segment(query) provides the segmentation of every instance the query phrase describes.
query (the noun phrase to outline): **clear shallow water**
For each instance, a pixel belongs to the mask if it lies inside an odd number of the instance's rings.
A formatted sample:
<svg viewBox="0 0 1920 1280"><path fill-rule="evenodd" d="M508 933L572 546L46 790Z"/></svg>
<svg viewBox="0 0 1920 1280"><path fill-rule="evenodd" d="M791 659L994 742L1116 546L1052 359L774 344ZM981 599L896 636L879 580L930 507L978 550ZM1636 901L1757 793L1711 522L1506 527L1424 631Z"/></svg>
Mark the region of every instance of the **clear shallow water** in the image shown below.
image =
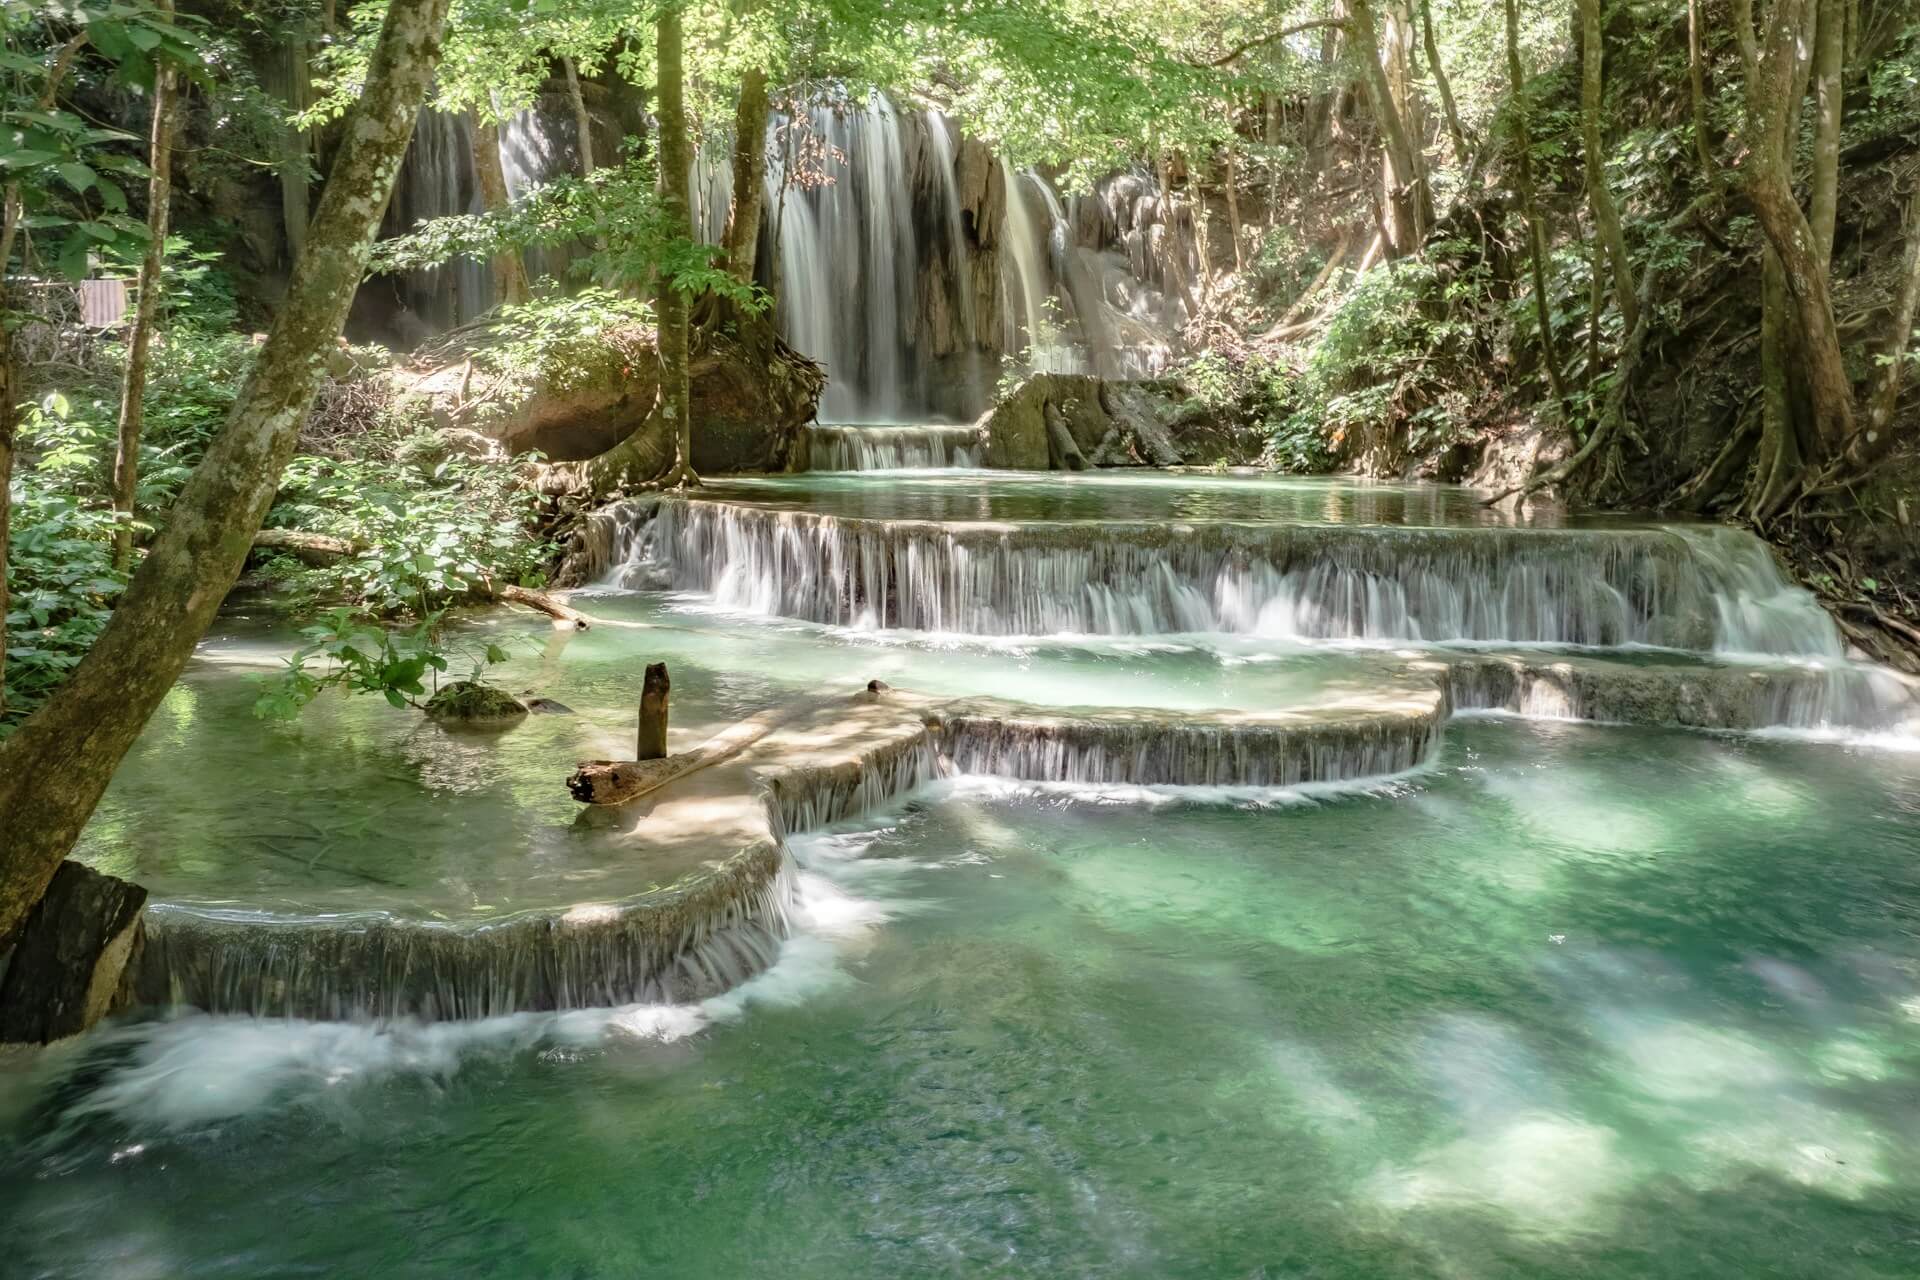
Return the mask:
<svg viewBox="0 0 1920 1280"><path fill-rule="evenodd" d="M1111 521L1231 521L1455 527L1565 524L1565 514L1549 503L1531 503L1523 513L1484 507L1479 492L1454 486L1378 482L1357 478L1310 478L1273 475L1139 470L1090 472L908 471L876 475L809 473L790 476L721 478L704 484L698 497L848 517L958 521L1106 520Z"/></svg>
<svg viewBox="0 0 1920 1280"><path fill-rule="evenodd" d="M1454 727L1442 766L1413 780L1309 803L1136 805L975 784L933 793L858 829L801 842L811 923L767 976L708 1006L516 1018L469 1026L370 1028L198 1019L128 1030L0 1074L0 1215L13 1229L0 1273L29 1275L715 1275L1910 1276L1920 1269L1920 768L1911 759L1746 740L1587 727L1471 723Z"/></svg>

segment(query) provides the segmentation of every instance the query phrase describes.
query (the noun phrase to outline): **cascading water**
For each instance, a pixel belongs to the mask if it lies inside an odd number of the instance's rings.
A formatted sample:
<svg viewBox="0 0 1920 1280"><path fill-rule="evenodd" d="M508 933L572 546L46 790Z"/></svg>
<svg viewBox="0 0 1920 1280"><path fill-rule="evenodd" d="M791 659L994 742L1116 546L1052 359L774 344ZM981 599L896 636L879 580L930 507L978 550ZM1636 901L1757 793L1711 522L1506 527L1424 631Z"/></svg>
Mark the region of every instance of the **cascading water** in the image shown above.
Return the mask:
<svg viewBox="0 0 1920 1280"><path fill-rule="evenodd" d="M863 471L979 468L985 448L979 431L972 427L941 425L850 426L818 426L811 428L810 469L814 471Z"/></svg>
<svg viewBox="0 0 1920 1280"><path fill-rule="evenodd" d="M1785 584L1762 543L1738 530L1429 530L1296 525L968 524L862 520L699 501L666 500L626 526L612 579L621 586L663 583L734 609L834 625L990 636L1121 635L1227 632L1303 641L1644 646L1838 660L1844 652L1836 627L1810 596Z"/></svg>
<svg viewBox="0 0 1920 1280"><path fill-rule="evenodd" d="M1023 352L1026 365L1035 371L1080 372L1084 365L1071 344L1063 339L1060 314L1054 299L1043 251L1047 238L1035 225L1025 192L1029 184L1051 195L1044 183L1026 173L1017 172L1002 159L1000 166L1006 190L1006 229L1004 238L1021 302L1019 338L1008 336L1008 349ZM1009 310L1009 335L1013 333Z"/></svg>

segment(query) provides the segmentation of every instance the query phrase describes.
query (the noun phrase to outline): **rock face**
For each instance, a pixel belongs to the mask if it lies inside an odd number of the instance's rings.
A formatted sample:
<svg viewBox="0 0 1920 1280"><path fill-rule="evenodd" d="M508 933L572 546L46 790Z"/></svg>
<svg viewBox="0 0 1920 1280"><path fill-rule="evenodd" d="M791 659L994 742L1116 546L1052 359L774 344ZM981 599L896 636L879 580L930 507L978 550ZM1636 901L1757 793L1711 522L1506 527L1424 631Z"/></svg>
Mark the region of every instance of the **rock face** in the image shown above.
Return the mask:
<svg viewBox="0 0 1920 1280"><path fill-rule="evenodd" d="M1180 383L1170 379L1127 381L1078 374L1046 373L1033 375L980 418L977 425L986 438L985 461L988 467L1028 470L1080 469L1085 466L1169 466L1249 463L1257 458L1261 442L1212 421L1205 411L1191 405Z"/></svg>
<svg viewBox="0 0 1920 1280"><path fill-rule="evenodd" d="M658 388L658 365L651 328L637 327L607 333L596 345L570 347L567 359L551 371L534 371L523 384L491 392L496 379L476 370L459 349L440 354L431 366L387 373L395 403L404 414L411 407L449 435L464 440L477 435L505 455L538 451L554 462L591 458L625 439L654 412ZM699 472L779 471L804 465L804 425L815 418L825 371L777 338L764 318L743 317L728 332L698 331L691 363L693 464Z"/></svg>
<svg viewBox="0 0 1920 1280"><path fill-rule="evenodd" d="M81 1032L128 1002L124 980L143 943L142 911L147 898L147 890L71 861L63 862L21 930L0 983L0 1043L45 1043Z"/></svg>

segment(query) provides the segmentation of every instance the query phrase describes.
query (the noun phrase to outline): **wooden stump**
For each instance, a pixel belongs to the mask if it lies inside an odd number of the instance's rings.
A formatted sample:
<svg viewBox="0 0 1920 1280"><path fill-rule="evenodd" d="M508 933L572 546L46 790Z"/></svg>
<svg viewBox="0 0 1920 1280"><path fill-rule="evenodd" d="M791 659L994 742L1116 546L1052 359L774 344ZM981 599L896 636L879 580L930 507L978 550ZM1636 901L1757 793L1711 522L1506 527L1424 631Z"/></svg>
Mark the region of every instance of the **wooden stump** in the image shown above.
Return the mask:
<svg viewBox="0 0 1920 1280"><path fill-rule="evenodd" d="M646 667L640 705L636 758L639 762L666 758L670 684L666 663L652 663Z"/></svg>
<svg viewBox="0 0 1920 1280"><path fill-rule="evenodd" d="M16 938L11 958L0 981L0 1042L39 1044L77 1034L113 1011L122 1001L123 981L142 941L141 914L148 894L145 888L102 874L73 861L62 861L40 902L31 911Z"/></svg>

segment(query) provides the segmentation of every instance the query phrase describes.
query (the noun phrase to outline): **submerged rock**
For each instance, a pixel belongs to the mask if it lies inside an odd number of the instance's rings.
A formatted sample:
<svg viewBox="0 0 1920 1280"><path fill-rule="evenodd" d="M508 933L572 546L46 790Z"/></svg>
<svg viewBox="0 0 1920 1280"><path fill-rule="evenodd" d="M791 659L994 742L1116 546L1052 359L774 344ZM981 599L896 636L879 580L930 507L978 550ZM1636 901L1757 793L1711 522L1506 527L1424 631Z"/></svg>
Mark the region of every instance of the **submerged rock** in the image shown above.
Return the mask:
<svg viewBox="0 0 1920 1280"><path fill-rule="evenodd" d="M426 715L445 727L461 727L481 729L502 729L510 727L526 717L530 708L502 689L479 681L458 681L442 687L430 698L425 707Z"/></svg>

